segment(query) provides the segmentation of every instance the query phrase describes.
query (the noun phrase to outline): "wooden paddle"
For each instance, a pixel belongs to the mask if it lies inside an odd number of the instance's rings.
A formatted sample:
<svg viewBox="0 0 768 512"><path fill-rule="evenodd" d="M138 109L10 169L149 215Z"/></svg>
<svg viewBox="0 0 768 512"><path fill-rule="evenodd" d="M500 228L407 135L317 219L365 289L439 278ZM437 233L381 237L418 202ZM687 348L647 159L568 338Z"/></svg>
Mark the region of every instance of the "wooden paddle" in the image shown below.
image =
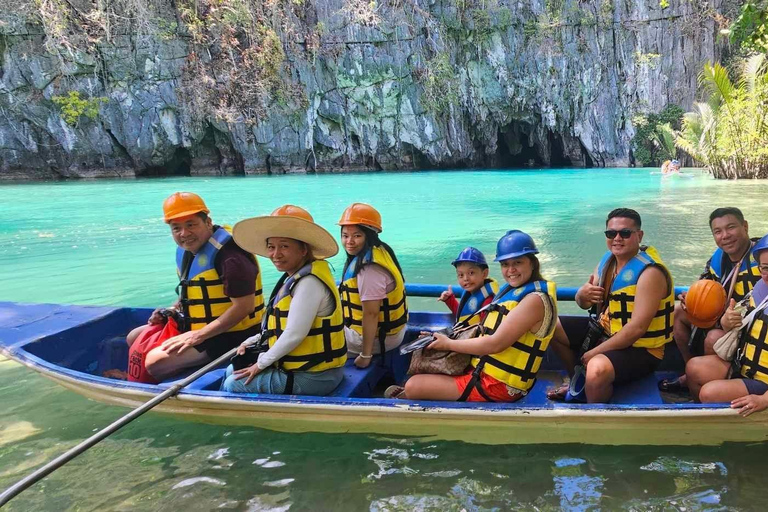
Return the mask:
<svg viewBox="0 0 768 512"><path fill-rule="evenodd" d="M17 495L43 478L101 441L107 437L165 400L176 395L185 387L234 356L238 348L236 347L195 372L185 379L166 390L141 406L122 417L92 436L32 473L4 491L0 496L0 508Z"/></svg>

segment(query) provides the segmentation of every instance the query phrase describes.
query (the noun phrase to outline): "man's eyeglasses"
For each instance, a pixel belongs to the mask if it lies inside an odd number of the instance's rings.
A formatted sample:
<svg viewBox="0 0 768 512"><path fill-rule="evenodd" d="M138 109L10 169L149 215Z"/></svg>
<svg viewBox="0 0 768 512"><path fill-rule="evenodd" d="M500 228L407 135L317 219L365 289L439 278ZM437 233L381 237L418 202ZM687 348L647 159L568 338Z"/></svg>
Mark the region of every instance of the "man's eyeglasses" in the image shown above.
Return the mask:
<svg viewBox="0 0 768 512"><path fill-rule="evenodd" d="M614 239L618 233L622 239L627 239L631 237L631 235L637 230L627 229L618 230L610 230L603 231L607 239Z"/></svg>
<svg viewBox="0 0 768 512"><path fill-rule="evenodd" d="M763 274L768 274L768 265L759 265L758 268L759 272Z"/></svg>

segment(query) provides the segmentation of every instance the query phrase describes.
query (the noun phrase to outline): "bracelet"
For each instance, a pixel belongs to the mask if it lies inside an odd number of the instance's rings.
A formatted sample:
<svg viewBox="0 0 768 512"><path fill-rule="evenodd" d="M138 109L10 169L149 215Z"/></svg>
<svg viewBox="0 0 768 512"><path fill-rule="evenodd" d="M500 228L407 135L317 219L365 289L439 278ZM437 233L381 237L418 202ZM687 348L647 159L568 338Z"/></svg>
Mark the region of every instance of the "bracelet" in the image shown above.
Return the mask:
<svg viewBox="0 0 768 512"><path fill-rule="evenodd" d="M364 359L370 359L374 356L372 355L370 355L366 356L361 353L360 355L359 353L359 357L360 357Z"/></svg>

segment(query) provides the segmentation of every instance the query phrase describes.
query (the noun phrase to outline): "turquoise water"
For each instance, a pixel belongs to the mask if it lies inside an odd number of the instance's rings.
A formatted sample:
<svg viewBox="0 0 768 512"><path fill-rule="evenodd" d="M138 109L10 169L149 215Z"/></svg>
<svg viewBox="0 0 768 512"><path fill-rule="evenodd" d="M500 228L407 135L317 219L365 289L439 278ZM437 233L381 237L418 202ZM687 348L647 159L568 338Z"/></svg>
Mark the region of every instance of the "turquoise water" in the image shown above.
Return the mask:
<svg viewBox="0 0 768 512"><path fill-rule="evenodd" d="M352 201L372 202L381 212L385 223L382 238L395 248L409 282L450 284L456 279L450 261L465 245L475 245L492 257L496 241L508 228L529 231L539 246L544 274L562 286L580 286L605 250L603 231L606 212L618 206L634 207L643 215L646 242L656 246L679 284L691 283L715 246L707 227L707 214L717 206L738 205L746 212L753 237L768 233L768 181L717 182L698 172L693 178L663 178L646 170L610 170L487 171L86 182L0 185L0 260L7 271L0 287L0 300L146 306L169 304L174 300L173 242L161 218L161 200L178 189L203 194L216 222L231 224L244 217L265 214L287 201L305 207L334 234L341 211ZM290 435L259 430L200 425L149 414L15 499L8 510L289 510L505 510L604 509L656 510L757 509L762 501L762 459L768 455L768 445L730 445L714 448L631 448L564 445L491 447L360 435ZM124 409L101 405L81 398L8 361L0 366L0 487L4 487L124 413ZM278 275L269 263L263 260L264 288L270 290ZM415 299L411 309L440 309L434 299ZM338 256L332 260L338 273L343 263Z"/></svg>

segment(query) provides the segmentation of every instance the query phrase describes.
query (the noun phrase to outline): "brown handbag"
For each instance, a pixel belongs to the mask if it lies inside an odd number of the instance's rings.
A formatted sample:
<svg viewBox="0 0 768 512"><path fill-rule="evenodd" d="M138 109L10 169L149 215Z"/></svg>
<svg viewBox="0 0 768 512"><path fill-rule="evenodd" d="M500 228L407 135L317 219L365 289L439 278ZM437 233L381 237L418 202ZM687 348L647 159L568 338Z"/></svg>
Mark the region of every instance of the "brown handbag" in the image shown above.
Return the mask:
<svg viewBox="0 0 768 512"><path fill-rule="evenodd" d="M425 349L420 349L413 352L410 365L407 373L410 375L423 374L441 374L455 376L464 374L469 366L473 355L447 351ZM476 337L480 332L480 325L473 325L465 328L455 330L450 338L455 339L465 339Z"/></svg>

